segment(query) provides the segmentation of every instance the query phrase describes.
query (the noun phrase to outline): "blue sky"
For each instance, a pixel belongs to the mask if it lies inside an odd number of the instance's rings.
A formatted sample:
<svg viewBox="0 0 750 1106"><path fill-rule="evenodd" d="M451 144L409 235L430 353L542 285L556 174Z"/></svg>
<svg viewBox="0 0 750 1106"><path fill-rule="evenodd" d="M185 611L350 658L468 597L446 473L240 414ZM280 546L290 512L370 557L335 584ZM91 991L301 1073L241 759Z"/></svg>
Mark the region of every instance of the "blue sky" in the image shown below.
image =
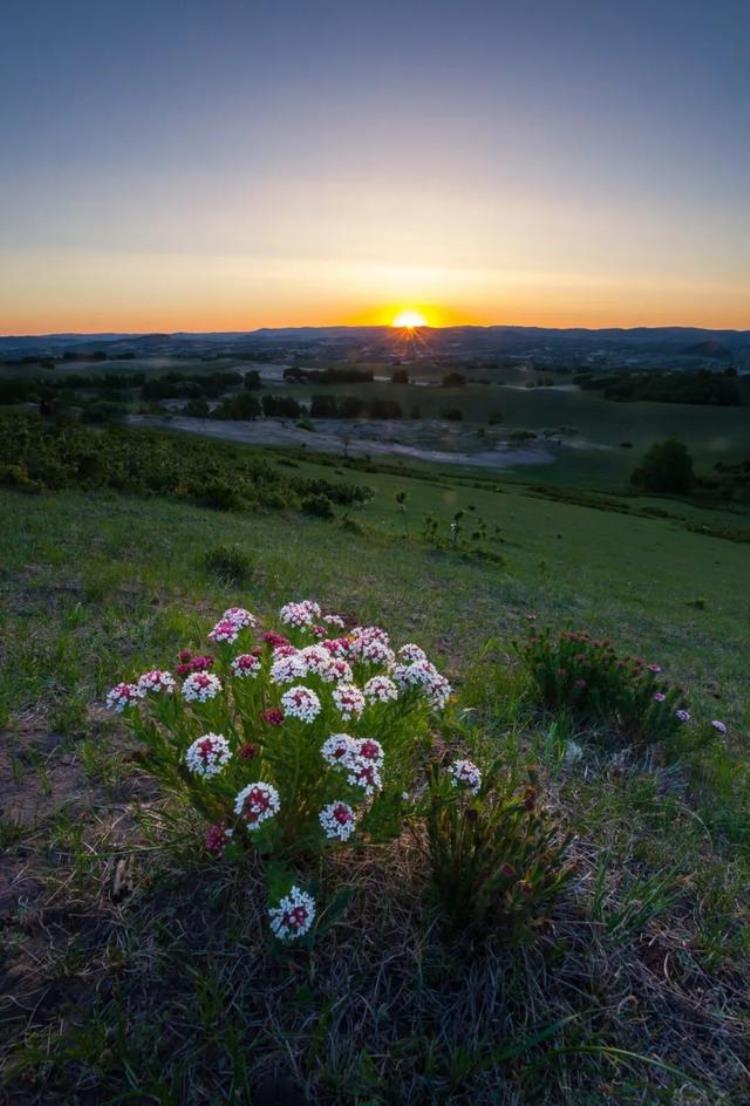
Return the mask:
<svg viewBox="0 0 750 1106"><path fill-rule="evenodd" d="M396 306L419 306L435 322L519 322L558 325L700 324L750 327L750 5L723 0L714 3L496 2L378 4L194 2L108 3L5 0L0 48L0 329L8 333L76 329L195 329L386 320Z"/></svg>

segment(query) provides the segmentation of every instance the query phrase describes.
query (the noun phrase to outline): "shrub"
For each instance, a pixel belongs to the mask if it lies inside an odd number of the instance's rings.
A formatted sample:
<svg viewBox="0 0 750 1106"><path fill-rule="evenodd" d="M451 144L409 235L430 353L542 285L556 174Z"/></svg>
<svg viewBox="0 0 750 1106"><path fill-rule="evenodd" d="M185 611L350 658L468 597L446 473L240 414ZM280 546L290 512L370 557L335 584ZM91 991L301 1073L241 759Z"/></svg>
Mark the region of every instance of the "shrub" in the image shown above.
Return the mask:
<svg viewBox="0 0 750 1106"><path fill-rule="evenodd" d="M303 498L301 506L304 513L325 519L333 519L335 515L334 509L330 499L326 495L320 494L307 496Z"/></svg>
<svg viewBox="0 0 750 1106"><path fill-rule="evenodd" d="M606 725L616 732L622 741L640 746L670 737L686 719L685 702L681 690L660 680L661 669L658 664L647 664L643 659L618 655L609 641L594 640L585 632L564 631L555 637L548 629L538 633L532 630L526 642L516 648L531 677L533 696L546 710L567 712L580 722Z"/></svg>
<svg viewBox="0 0 750 1106"><path fill-rule="evenodd" d="M208 572L215 576L223 583L239 586L248 583L253 573L253 563L251 557L243 550L236 546L220 545L208 551L203 558L203 565Z"/></svg>
<svg viewBox="0 0 750 1106"><path fill-rule="evenodd" d="M447 769L435 763L430 768L427 804L427 842L433 891L452 932L468 930L509 944L524 940L544 921L545 913L573 872L563 861L568 842L554 816L541 805L535 773L529 772L526 786L520 789L510 774L495 763L483 774L470 760L456 760Z"/></svg>
<svg viewBox="0 0 750 1106"><path fill-rule="evenodd" d="M356 627L345 636L328 637L329 631L340 635L345 623L338 615L323 615L318 604L308 600L282 606L279 617L284 633L258 631L256 618L243 608L229 608L209 634L210 656L182 651L174 674L157 668L112 688L106 704L124 717L145 748L142 767L183 798L206 825L205 844L210 853L231 859L246 850L277 865L294 863L296 873L323 852L354 839L360 845L395 837L401 831L405 792L411 785L431 713L444 709L452 689L413 643L394 654L385 630Z"/></svg>
<svg viewBox="0 0 750 1106"><path fill-rule="evenodd" d="M672 493L682 493L690 491L695 482L692 459L684 444L674 439L668 439L654 444L646 454L641 465L632 474L630 483L649 491Z"/></svg>

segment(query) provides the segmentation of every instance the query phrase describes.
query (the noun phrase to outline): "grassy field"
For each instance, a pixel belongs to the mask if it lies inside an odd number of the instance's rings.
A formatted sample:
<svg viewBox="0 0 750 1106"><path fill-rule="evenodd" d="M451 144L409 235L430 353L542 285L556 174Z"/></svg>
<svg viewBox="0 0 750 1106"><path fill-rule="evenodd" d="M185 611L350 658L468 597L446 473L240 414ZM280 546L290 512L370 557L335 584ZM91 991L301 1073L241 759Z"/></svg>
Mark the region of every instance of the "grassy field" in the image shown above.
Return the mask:
<svg viewBox="0 0 750 1106"><path fill-rule="evenodd" d="M493 382L489 385L471 384L459 389L378 383L365 385L287 386L283 393L309 398L314 392L398 400L406 417L416 406L422 419L437 419L443 410L458 409L464 415L459 427L475 435L474 449L483 449L494 436L502 437L520 428L543 435L544 431L561 432L574 446L549 465L534 466L533 474L522 468L516 471L522 478L593 487L612 488L625 486L638 457L656 441L673 436L687 443L698 470L709 471L717 461L736 461L744 458L750 438L750 406L731 408L643 402L621 403L605 400L600 392L511 386ZM477 429L486 427L491 415L502 419L498 426L483 430L484 438L477 436ZM440 436L434 435L433 448L441 448ZM630 448L623 448L622 442L630 442Z"/></svg>
<svg viewBox="0 0 750 1106"><path fill-rule="evenodd" d="M311 1102L387 1106L432 1104L738 1104L747 1099L750 836L747 764L748 546L688 532L678 519L631 516L536 498L525 488L417 466L411 471L356 473L375 490L370 504L329 522L278 513L243 515L101 492L28 496L2 491L2 708L3 852L0 893L4 962L4 1095L11 1104L298 1102L303 1087ZM575 879L535 944L519 948L447 940L425 900L423 856L414 841L335 861L353 896L347 915L312 952L281 955L264 938L259 871L249 862L237 866L204 859L194 823L144 775L133 743L101 708L103 692L123 674L173 660L180 646L201 643L217 612L238 601L266 616L287 599L306 595L427 647L460 691L471 748L511 763L535 759L548 796L574 836ZM535 714L511 644L533 613L540 623L587 628L660 664L689 688L693 714L727 722L728 739L703 746L688 726L676 748L625 757L604 752L587 730L574 733L584 757L565 766L567 731L560 720ZM484 517L495 560L429 543L421 535L424 514L434 515L444 536L457 510L465 527ZM228 585L206 567L206 552L228 544L250 557L248 580ZM275 462L305 474L352 480L350 468L278 455ZM674 515L720 521L721 514L662 501Z"/></svg>
<svg viewBox="0 0 750 1106"><path fill-rule="evenodd" d="M0 365L0 378L28 375L53 383L74 372L90 376L116 376L123 384L120 400L134 409L143 406L139 389L128 389L128 375L137 372L157 377L173 371L194 375L258 368L264 380L264 392L281 393L307 403L315 393L399 402L405 419L371 424L368 432L381 439L418 445L419 449L475 453L490 451L522 430L538 436L531 446L553 459L535 465L519 464L506 471L518 479L611 490L626 489L632 471L643 454L657 441L673 436L686 443L699 473L710 474L716 463L744 461L750 439L750 382L740 381L744 407L722 407L646 402L619 403L604 399L602 392L576 389L568 375L540 374L555 386L527 388L524 383L541 375L514 369L487 369L468 373L473 381L460 389L437 386L445 370L415 366L415 384L396 385L378 380L369 384L283 384L283 365L258 364L238 358L202 359L161 357L119 362L61 362L54 370ZM448 410L461 411L462 421L443 421L441 415ZM379 376L389 376L393 366L368 366ZM339 433L351 432L341 421ZM409 419L416 408L420 420ZM92 399L93 391L81 393Z"/></svg>

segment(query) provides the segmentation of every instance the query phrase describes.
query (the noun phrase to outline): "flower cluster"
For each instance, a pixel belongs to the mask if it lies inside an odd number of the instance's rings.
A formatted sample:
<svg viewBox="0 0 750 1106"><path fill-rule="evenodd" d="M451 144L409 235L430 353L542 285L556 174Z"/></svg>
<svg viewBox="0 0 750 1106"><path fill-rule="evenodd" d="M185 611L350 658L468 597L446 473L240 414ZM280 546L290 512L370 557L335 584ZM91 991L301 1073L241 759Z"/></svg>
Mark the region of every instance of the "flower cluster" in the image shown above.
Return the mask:
<svg viewBox="0 0 750 1106"><path fill-rule="evenodd" d="M232 755L229 743L223 735L212 733L207 733L192 743L185 754L185 763L189 771L205 778L209 778L218 774L230 760Z"/></svg>
<svg viewBox="0 0 750 1106"><path fill-rule="evenodd" d="M384 751L381 743L372 738L357 739L347 734L336 734L328 738L321 748L321 754L324 760L333 767L343 768L347 773L347 781L351 786L363 788L366 796L370 796L383 789L381 772L384 762Z"/></svg>
<svg viewBox="0 0 750 1106"><path fill-rule="evenodd" d="M354 831L356 824L357 816L353 808L348 804L342 801L334 801L323 808L319 815L320 824L327 838L331 840L347 841Z"/></svg>
<svg viewBox="0 0 750 1106"><path fill-rule="evenodd" d="M222 685L218 677L205 671L193 672L186 678L182 686L183 697L189 702L194 701L203 703L213 699L221 693Z"/></svg>
<svg viewBox="0 0 750 1106"><path fill-rule="evenodd" d="M233 658L230 665L233 676L241 678L253 677L254 678L258 676L262 666L260 658L255 653L248 653L244 654L240 654Z"/></svg>
<svg viewBox="0 0 750 1106"><path fill-rule="evenodd" d="M467 759L459 759L452 763L449 769L453 785L457 787L464 786L474 795L478 795L482 782L482 777L480 769L471 761Z"/></svg>
<svg viewBox="0 0 750 1106"><path fill-rule="evenodd" d="M168 694L172 692L176 685L176 681L170 672L159 669L155 669L142 674L138 680L137 685L140 692L145 693L151 692L156 693L164 693Z"/></svg>
<svg viewBox="0 0 750 1106"><path fill-rule="evenodd" d="M387 676L383 675L376 675L366 682L363 688L363 692L365 699L368 703L386 703L398 700L398 689L394 681Z"/></svg>
<svg viewBox="0 0 750 1106"><path fill-rule="evenodd" d="M361 715L366 705L364 695L355 685L342 683L335 687L332 694L333 701L345 722Z"/></svg>
<svg viewBox="0 0 750 1106"><path fill-rule="evenodd" d="M432 705L438 709L443 709L452 694L452 687L446 678L442 676L431 662L426 657L422 657L405 664L398 664L393 668L392 675L395 682L401 690L419 689L425 694Z"/></svg>
<svg viewBox="0 0 750 1106"><path fill-rule="evenodd" d="M301 938L309 931L313 924L316 912L316 906L314 898L294 884L286 896L281 899L277 906L268 909L271 930L278 939L284 942L288 942Z"/></svg>
<svg viewBox="0 0 750 1106"><path fill-rule="evenodd" d="M286 716L298 719L308 724L313 723L321 710L321 702L316 693L303 685L298 685L286 691L281 698L281 703Z"/></svg>
<svg viewBox="0 0 750 1106"><path fill-rule="evenodd" d="M171 672L154 667L132 683L119 683L106 698L111 709L122 713L149 751L142 763L170 787L181 782L187 802L205 819L205 848L215 858L247 849L278 862L349 843L356 830L363 843L388 840L400 832L402 814L387 799L402 793L421 765L422 740L428 732L430 709L447 697L440 692L444 679L413 642L396 653L386 632L378 626L356 626L348 633L342 616L323 614L317 602L306 600L282 606L276 627L264 626L244 607L229 607L208 634L215 652L197 655L182 649ZM297 888L272 910L273 931L284 941L302 936L313 922L316 904ZM399 668L409 673L399 681Z"/></svg>
<svg viewBox="0 0 750 1106"><path fill-rule="evenodd" d="M235 606L227 609L223 614L220 621L227 621L232 622L241 629L252 628L257 625L257 621L254 615L244 608Z"/></svg>
<svg viewBox="0 0 750 1106"><path fill-rule="evenodd" d="M106 704L109 709L117 713L121 713L127 708L136 705L139 699L143 697L145 692L139 685L130 683L123 682L116 685L107 693L106 700Z"/></svg>
<svg viewBox="0 0 750 1106"><path fill-rule="evenodd" d="M317 619L321 617L321 610L318 604L311 600L304 600L300 602L291 602L286 604L280 609L279 616L282 623L297 629L301 629L311 627Z"/></svg>
<svg viewBox="0 0 750 1106"><path fill-rule="evenodd" d="M212 629L208 635L208 639L216 644L233 644L239 636L240 631L242 627L237 623L228 619L221 619Z"/></svg>
<svg viewBox="0 0 750 1106"><path fill-rule="evenodd" d="M248 830L255 831L267 820L277 814L280 808L280 797L276 788L269 784L259 781L247 785L237 794L234 804L234 812L245 824Z"/></svg>

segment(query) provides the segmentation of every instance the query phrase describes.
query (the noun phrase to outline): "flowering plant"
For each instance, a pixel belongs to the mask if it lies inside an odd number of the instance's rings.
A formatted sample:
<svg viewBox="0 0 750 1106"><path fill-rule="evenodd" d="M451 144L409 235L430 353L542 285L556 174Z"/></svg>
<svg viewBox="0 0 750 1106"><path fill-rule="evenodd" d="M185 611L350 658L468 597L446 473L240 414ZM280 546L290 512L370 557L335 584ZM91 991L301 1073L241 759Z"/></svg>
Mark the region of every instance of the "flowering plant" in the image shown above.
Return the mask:
<svg viewBox="0 0 750 1106"><path fill-rule="evenodd" d="M636 657L618 655L610 641L593 639L587 632L565 631L554 637L548 628L540 632L532 628L526 641L515 647L530 674L534 695L544 708L554 711L566 711L580 721L607 725L616 732L622 741L640 746L668 739L690 718L682 689L669 684L663 679L661 665Z"/></svg>
<svg viewBox="0 0 750 1106"><path fill-rule="evenodd" d="M443 710L451 694L450 686L417 645L409 644L395 652L385 631L378 627L346 627L339 615L324 614L316 602L309 600L284 604L279 613L280 628L261 628L256 617L240 607L229 608L207 635L212 652L198 655L182 650L174 674L157 668L130 682L118 683L107 696L108 705L122 716L146 747L145 768L184 796L207 823L206 847L214 856L249 848L262 856L302 857L339 845L393 836L401 830L404 791L408 790L431 713ZM288 940L315 917L302 888L286 892L272 921L274 932Z"/></svg>
<svg viewBox="0 0 750 1106"><path fill-rule="evenodd" d="M434 893L451 931L471 930L510 945L524 939L544 920L545 911L571 877L573 869L564 860L568 842L554 815L542 804L535 770L529 769L523 786L497 762L483 770L467 758L445 765L434 762L429 769L426 820L426 842Z"/></svg>

